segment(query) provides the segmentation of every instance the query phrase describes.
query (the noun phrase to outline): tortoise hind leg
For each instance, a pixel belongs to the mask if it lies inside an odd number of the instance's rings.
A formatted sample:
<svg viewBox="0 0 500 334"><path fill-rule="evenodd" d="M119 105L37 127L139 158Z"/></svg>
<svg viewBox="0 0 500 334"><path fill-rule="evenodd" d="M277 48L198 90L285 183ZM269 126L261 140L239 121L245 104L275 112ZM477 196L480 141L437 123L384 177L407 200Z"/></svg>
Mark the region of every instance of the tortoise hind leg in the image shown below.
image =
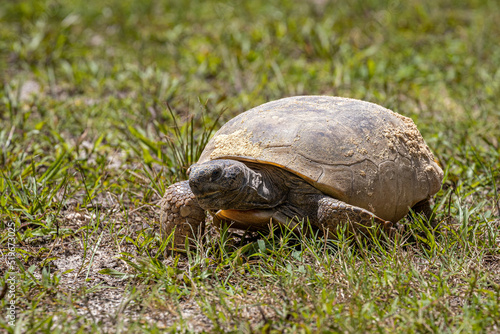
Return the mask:
<svg viewBox="0 0 500 334"><path fill-rule="evenodd" d="M323 197L318 204L318 221L321 229L329 231L329 234L334 236L338 227L342 227L346 225L351 232L361 232L368 236L369 234L368 228L378 225L388 234L392 235L394 229L392 222L381 219L371 212L362 208L348 204L342 201L329 197Z"/></svg>
<svg viewBox="0 0 500 334"><path fill-rule="evenodd" d="M205 210L199 206L196 199L189 186L188 181L183 181L174 184L168 187L161 202L161 214L160 219L161 233L163 238L168 238L174 230L173 241L174 248L179 249L184 249L185 241L185 237L192 238L202 234L205 226Z"/></svg>
<svg viewBox="0 0 500 334"><path fill-rule="evenodd" d="M426 199L419 202L412 207L412 211L416 214L420 214L424 216L429 222L431 227L434 228L438 225L435 219L433 219L432 215L433 211L430 205L430 199ZM407 217L407 218L412 219L411 215L410 213Z"/></svg>

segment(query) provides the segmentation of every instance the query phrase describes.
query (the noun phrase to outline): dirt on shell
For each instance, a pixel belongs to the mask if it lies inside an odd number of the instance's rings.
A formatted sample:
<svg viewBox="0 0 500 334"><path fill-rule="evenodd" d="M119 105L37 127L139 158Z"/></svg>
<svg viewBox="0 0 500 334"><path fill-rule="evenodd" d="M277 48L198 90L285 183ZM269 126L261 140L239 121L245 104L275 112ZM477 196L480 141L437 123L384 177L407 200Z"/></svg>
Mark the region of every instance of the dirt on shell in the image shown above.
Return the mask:
<svg viewBox="0 0 500 334"><path fill-rule="evenodd" d="M403 121L405 127L391 127L383 131L384 136L390 141L389 147L399 147L398 142L402 142L408 151L411 156L418 158L422 156L422 155L427 156L430 160L434 160L433 154L428 147L412 119L401 115L391 111L389 111Z"/></svg>
<svg viewBox="0 0 500 334"><path fill-rule="evenodd" d="M262 154L263 149L259 143L254 143L249 139L253 136L252 132L248 132L246 128L245 128L228 135L219 135L215 138L214 143L215 149L210 153L210 158L213 159L224 156L244 156L257 158Z"/></svg>

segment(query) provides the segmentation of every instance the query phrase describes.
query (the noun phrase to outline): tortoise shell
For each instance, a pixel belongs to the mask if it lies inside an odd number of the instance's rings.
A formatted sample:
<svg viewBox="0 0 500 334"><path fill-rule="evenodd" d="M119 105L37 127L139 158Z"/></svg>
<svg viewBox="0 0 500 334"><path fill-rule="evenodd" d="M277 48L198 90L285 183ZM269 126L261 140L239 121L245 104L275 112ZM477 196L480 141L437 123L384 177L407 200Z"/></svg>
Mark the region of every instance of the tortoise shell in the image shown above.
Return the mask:
<svg viewBox="0 0 500 334"><path fill-rule="evenodd" d="M403 218L416 203L429 198L440 189L444 173L434 160L433 155L412 120L373 103L347 98L324 96L295 96L263 104L237 116L222 126L206 146L198 162L201 163L216 159L232 159L279 166L299 176L324 193L347 203L367 209L383 219L395 222Z"/></svg>

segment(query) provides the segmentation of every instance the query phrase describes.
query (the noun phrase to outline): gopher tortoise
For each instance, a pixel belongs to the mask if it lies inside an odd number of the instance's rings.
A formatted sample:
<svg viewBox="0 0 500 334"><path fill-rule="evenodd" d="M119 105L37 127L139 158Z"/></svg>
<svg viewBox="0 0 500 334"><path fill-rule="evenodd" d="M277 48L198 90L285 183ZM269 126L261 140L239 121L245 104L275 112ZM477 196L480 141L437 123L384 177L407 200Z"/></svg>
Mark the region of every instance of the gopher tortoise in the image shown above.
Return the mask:
<svg viewBox="0 0 500 334"><path fill-rule="evenodd" d="M222 126L208 143L197 163L190 167L189 180L176 183L167 188L161 204L161 223L163 236L168 236L174 231L174 244L180 248L184 245L186 237L193 237L203 229L207 211L212 213L215 221L228 221L233 229L263 230L275 223L293 228L299 220L308 219L312 226L333 235L339 226L356 232L376 225L389 232L393 231L396 223L413 209L426 214L430 213L429 199L440 189L443 173L412 120L373 103L347 98L324 96L295 96L263 104L237 116Z"/></svg>

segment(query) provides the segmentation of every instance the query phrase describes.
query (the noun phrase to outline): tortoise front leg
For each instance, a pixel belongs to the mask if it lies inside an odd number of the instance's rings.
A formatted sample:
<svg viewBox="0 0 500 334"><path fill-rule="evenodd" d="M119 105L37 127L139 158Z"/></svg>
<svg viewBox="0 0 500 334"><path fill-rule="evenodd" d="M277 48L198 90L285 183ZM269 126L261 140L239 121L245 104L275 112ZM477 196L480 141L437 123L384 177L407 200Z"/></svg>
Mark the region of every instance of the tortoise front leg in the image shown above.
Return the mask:
<svg viewBox="0 0 500 334"><path fill-rule="evenodd" d="M378 224L387 234L392 235L394 229L392 222L381 219L371 212L362 208L348 204L342 201L329 197L324 197L318 201L318 221L321 229L326 232L327 231L330 236L335 236L337 228L346 226L352 232L361 232L366 235L369 235L368 228L377 226Z"/></svg>
<svg viewBox="0 0 500 334"><path fill-rule="evenodd" d="M162 237L166 238L175 230L173 237L173 242L174 248L184 249L185 241L186 237L191 238L202 235L204 231L206 214L204 209L199 206L196 199L189 186L188 181L183 181L174 184L168 187L161 202L161 213L160 220Z"/></svg>

